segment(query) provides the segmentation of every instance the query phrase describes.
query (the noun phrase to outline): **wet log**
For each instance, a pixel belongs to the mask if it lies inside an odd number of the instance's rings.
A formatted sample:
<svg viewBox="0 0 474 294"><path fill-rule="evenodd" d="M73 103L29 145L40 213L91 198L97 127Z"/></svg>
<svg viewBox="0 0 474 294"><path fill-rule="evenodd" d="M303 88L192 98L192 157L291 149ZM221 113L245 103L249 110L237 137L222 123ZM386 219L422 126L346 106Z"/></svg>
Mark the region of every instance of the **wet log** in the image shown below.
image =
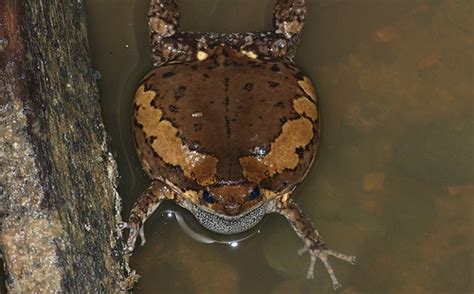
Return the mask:
<svg viewBox="0 0 474 294"><path fill-rule="evenodd" d="M124 292L127 287L128 265L123 253L122 236L116 225L120 220L120 200L116 191L117 179L117 168L107 144L107 139L101 116L98 90L91 68L82 1L36 0L0 0L0 191L1 249L7 280L7 289L13 293L60 292L71 293Z"/></svg>

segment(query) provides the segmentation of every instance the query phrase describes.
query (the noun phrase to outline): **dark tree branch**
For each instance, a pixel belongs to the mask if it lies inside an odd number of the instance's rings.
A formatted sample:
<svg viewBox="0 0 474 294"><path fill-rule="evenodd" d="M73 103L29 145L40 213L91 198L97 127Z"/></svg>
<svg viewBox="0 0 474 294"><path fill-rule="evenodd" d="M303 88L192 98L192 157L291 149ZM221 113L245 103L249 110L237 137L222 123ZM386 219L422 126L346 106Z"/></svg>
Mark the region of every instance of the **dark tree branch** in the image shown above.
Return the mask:
<svg viewBox="0 0 474 294"><path fill-rule="evenodd" d="M127 289L129 269L124 255L121 232L116 229L116 225L120 220L120 202L116 189L117 173L116 164L108 149L104 127L101 116L97 85L92 77L85 23L81 1L37 0L0 0L0 191L1 249L7 275L7 288L14 293L53 292L78 293L121 292Z"/></svg>

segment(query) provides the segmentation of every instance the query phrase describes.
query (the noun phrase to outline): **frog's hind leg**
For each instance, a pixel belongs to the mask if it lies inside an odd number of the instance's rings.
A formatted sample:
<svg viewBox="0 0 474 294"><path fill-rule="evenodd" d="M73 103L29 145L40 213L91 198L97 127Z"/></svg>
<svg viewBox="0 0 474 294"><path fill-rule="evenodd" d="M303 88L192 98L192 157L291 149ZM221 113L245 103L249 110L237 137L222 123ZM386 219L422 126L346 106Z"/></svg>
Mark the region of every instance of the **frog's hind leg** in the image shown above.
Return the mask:
<svg viewBox="0 0 474 294"><path fill-rule="evenodd" d="M274 30L267 32L226 34L222 33L192 33L179 31L179 22L180 14L175 0L151 0L148 16L149 20L150 40L154 65L172 61L182 61L186 62L203 60L198 55L203 52L205 57L212 52L211 48L226 44L253 58L254 56L292 59L299 40L299 36L304 24L306 13L306 5L305 0L277 0L274 12Z"/></svg>
<svg viewBox="0 0 474 294"><path fill-rule="evenodd" d="M240 50L245 53L254 52L258 56L277 58L293 59L298 44L300 39L300 34L304 25L307 10L305 0L277 0L273 13L273 30L268 32L236 34L242 40L240 43Z"/></svg>
<svg viewBox="0 0 474 294"><path fill-rule="evenodd" d="M173 192L160 181L154 181L150 186L139 198L132 209L128 223L122 223L121 228L129 228L129 236L127 242L127 250L130 254L133 251L137 237L140 235L142 243L142 246L145 242L144 229L144 224L146 220L158 207L164 199L174 199L175 196Z"/></svg>
<svg viewBox="0 0 474 294"><path fill-rule="evenodd" d="M273 211L281 214L286 217L299 237L304 241L305 245L298 253L301 255L307 252L310 254L311 260L309 269L307 275L307 279L312 279L314 275L313 275L315 263L317 259L321 260L331 278L334 289L338 289L342 286L338 281L333 269L328 260L329 255L348 262L352 264L356 263L356 257L352 256L348 256L328 249L326 245L322 240L318 232L314 227L308 217L306 217L297 204L287 197L282 197L284 198L278 201L273 209Z"/></svg>
<svg viewBox="0 0 474 294"><path fill-rule="evenodd" d="M306 15L306 5L305 0L278 0L273 13L274 19L273 18L275 33L282 35L293 43L296 43L299 39L299 35L303 27Z"/></svg>
<svg viewBox="0 0 474 294"><path fill-rule="evenodd" d="M177 4L174 0L151 0L149 8L148 17L149 31L153 57L156 63L164 62L169 59L169 52L171 49L165 40L172 38L179 30L179 23L180 15Z"/></svg>

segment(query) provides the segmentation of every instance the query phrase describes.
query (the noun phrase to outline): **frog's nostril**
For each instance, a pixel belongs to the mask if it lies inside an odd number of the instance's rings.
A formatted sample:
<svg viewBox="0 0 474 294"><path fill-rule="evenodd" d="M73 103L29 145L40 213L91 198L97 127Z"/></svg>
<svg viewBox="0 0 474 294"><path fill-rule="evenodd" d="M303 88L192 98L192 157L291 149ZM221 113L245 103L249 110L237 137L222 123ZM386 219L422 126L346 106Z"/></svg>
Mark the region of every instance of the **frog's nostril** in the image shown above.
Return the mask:
<svg viewBox="0 0 474 294"><path fill-rule="evenodd" d="M241 211L242 205L238 203L233 203L225 206L225 210L228 215L232 215L233 216L239 214Z"/></svg>

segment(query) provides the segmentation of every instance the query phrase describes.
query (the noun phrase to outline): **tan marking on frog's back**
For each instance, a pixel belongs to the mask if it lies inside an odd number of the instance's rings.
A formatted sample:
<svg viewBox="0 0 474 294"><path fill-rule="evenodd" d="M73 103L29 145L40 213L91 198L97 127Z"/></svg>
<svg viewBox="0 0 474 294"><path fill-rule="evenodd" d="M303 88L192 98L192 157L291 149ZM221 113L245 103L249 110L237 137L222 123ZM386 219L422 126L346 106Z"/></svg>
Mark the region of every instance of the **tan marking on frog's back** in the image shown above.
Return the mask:
<svg viewBox="0 0 474 294"><path fill-rule="evenodd" d="M303 80L298 81L299 86L303 89L304 92L308 95L316 102L317 102L317 99L314 88L311 82L308 77L304 76Z"/></svg>
<svg viewBox="0 0 474 294"><path fill-rule="evenodd" d="M318 118L318 114L317 110L316 105L307 98L305 97L301 97L293 101L293 107L297 113L303 116L304 115L308 116L310 118L314 121Z"/></svg>
<svg viewBox="0 0 474 294"><path fill-rule="evenodd" d="M145 87L141 86L135 95L136 113L135 117L138 124L142 126L142 130L151 147L165 163L180 167L184 173L186 177L195 180L200 185L206 186L211 185L215 182L218 161L215 157L195 151L190 150L188 146L182 142L181 138L178 137L178 131L168 120L162 120L162 110L153 106L152 102L155 96L155 91L145 91Z"/></svg>
<svg viewBox="0 0 474 294"><path fill-rule="evenodd" d="M143 130L147 133L149 133L153 130L149 130L150 126L156 125L160 122L162 115L162 111L158 108L154 108L150 106L150 102L155 98L155 92L151 91L145 91L145 87L141 86L136 92L134 99L135 103L139 109L138 108L136 120L143 126Z"/></svg>
<svg viewBox="0 0 474 294"><path fill-rule="evenodd" d="M285 123L282 128L282 132L271 145L271 151L261 159L253 156L241 157L240 162L243 168L244 175L247 179L256 183L260 183L264 179L270 177L287 169L293 169L299 164L299 157L296 151L297 148L304 147L309 144L313 136L313 125L307 118L299 118Z"/></svg>

